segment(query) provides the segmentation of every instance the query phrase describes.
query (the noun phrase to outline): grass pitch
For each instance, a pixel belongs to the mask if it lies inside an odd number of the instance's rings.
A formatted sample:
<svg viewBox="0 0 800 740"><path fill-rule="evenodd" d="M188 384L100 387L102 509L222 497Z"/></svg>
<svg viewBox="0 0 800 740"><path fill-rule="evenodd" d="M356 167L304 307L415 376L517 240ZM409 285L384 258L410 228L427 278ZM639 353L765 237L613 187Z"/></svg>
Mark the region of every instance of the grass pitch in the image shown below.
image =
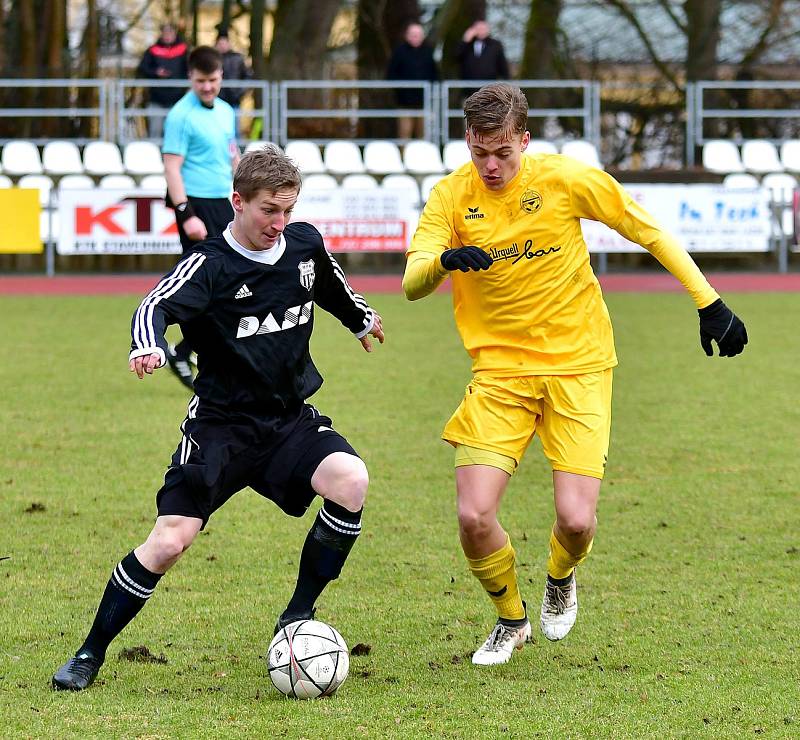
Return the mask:
<svg viewBox="0 0 800 740"><path fill-rule="evenodd" d="M82 641L114 563L146 536L152 524L155 494L177 439L188 396L166 370L140 382L127 371L128 326L138 298L2 298L0 503L0 594L0 738L370 738L797 737L800 733L798 638L800 631L800 552L797 328L800 324L800 298L785 294L725 296L747 324L752 341L741 358L706 358L699 347L696 314L684 295L610 295L620 365L616 372L611 451L594 552L579 574L581 611L574 631L562 643L550 644L540 634L504 668L473 668L469 656L493 626L493 609L467 571L456 536L452 453L438 436L469 378L469 365L454 329L448 295L438 295L411 305L398 296L374 296L372 302L384 316L388 342L368 356L333 319L319 311L313 354L327 382L314 400L366 459L372 480L361 537L340 580L325 591L318 616L335 625L350 643L370 646L368 654L353 659L349 678L335 698L308 702L285 700L270 686L264 658L274 622L293 588L300 548L312 516L293 521L252 492L241 492L218 513L135 621L114 642L96 685L81 694L53 693L49 676ZM518 551L520 582L533 617L538 613L552 510L550 471L535 441L505 497L502 519ZM133 648L150 661L135 663L117 656Z"/></svg>

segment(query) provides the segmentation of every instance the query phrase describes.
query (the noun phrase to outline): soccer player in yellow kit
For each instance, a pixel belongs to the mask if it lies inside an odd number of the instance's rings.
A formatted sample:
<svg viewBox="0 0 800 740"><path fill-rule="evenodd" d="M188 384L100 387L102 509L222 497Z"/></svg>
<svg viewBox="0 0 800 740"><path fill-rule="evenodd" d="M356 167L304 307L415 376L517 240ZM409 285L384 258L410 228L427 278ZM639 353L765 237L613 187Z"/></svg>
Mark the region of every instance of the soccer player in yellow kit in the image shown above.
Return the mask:
<svg viewBox="0 0 800 740"><path fill-rule="evenodd" d="M701 344L708 355L713 354L711 340L717 341L721 357L739 354L748 340L745 327L716 294L686 251L607 173L561 155L524 155L530 136L526 130L528 103L520 89L505 82L485 86L465 100L466 139L473 160L440 181L431 193L410 246L402 285L409 301L422 298L451 276L456 325L472 361L473 376L461 403L445 427L442 437L455 447L457 502L460 540L470 568L498 610L498 623L472 659L478 665L503 664L530 638L531 626L517 584L514 548L497 518L502 494L535 433L553 469L555 520L550 538L545 589L540 615L541 630L550 641L564 638L578 616L575 569L590 553L596 526L596 506L608 452L611 411L612 368L617 364L610 321L581 231L580 218L599 220L649 251L683 284L699 309Z"/></svg>

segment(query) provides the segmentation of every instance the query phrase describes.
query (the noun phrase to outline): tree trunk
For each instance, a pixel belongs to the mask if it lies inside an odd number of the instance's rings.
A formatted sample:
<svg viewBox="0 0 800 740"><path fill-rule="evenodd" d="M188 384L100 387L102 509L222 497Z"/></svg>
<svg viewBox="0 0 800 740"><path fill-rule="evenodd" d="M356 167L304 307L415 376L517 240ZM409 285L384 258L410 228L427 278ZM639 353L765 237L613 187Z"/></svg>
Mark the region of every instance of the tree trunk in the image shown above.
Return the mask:
<svg viewBox="0 0 800 740"><path fill-rule="evenodd" d="M341 0L279 0L275 14L273 37L269 57L269 77L274 80L319 79L323 77L325 55L332 25L341 5Z"/></svg>
<svg viewBox="0 0 800 740"><path fill-rule="evenodd" d="M407 23L419 20L420 10L418 0L359 0L357 8L358 80L385 80L388 62L393 48L402 41L404 29ZM359 107L366 109L389 109L395 106L394 94L388 87L383 89L361 90L359 94ZM364 119L360 120L358 134L363 137L380 138L393 138L396 134L395 119Z"/></svg>
<svg viewBox="0 0 800 740"><path fill-rule="evenodd" d="M684 0L684 10L687 21L687 42L686 75L688 81L715 79L717 75L717 53L720 36L720 26L721 0Z"/></svg>
<svg viewBox="0 0 800 740"><path fill-rule="evenodd" d="M81 46L84 62L80 75L88 79L98 79L98 56L99 32L96 0L87 0L87 17L82 39ZM92 88L79 88L79 107L93 107L98 105L97 89ZM80 127L80 136L93 137L99 136L99 124L93 119L82 119Z"/></svg>
<svg viewBox="0 0 800 740"><path fill-rule="evenodd" d="M521 79L556 79L564 76L565 66L564 61L559 52L558 36L560 31L558 23L564 0L532 0L525 36L524 52L519 75Z"/></svg>

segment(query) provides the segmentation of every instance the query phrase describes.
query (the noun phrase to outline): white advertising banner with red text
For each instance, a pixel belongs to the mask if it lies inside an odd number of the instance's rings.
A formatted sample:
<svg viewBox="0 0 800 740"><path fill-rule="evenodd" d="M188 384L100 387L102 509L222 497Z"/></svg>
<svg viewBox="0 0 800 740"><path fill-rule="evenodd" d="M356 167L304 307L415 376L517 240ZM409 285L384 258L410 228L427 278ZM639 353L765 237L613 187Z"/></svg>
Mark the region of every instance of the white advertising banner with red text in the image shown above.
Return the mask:
<svg viewBox="0 0 800 740"><path fill-rule="evenodd" d="M60 192L59 213L60 226L57 247L58 254L133 254L180 253L181 249L172 210L165 207L162 193L95 189ZM376 190L303 190L292 217L296 221L308 221L319 229L329 250L336 252L358 251L369 252L402 252L406 250L418 219L415 197L404 192Z"/></svg>
<svg viewBox="0 0 800 740"><path fill-rule="evenodd" d="M736 190L715 185L695 184L635 185L624 186L634 199L657 220L664 229L672 233L689 252L767 252L770 248L771 221L770 192L765 188ZM590 251L611 253L644 251L640 247L627 240L603 224L588 220L581 220L584 239Z"/></svg>
<svg viewBox="0 0 800 740"><path fill-rule="evenodd" d="M418 222L417 198L407 192L377 189L371 190L348 190L339 188L334 190L303 190L293 214L293 219L312 223L322 234L327 248L332 252L405 252Z"/></svg>
<svg viewBox="0 0 800 740"><path fill-rule="evenodd" d="M135 254L182 253L173 211L164 206L164 192L129 190L110 190L98 188L90 190L64 190L59 193L59 230L56 248L58 253L64 255L109 254Z"/></svg>

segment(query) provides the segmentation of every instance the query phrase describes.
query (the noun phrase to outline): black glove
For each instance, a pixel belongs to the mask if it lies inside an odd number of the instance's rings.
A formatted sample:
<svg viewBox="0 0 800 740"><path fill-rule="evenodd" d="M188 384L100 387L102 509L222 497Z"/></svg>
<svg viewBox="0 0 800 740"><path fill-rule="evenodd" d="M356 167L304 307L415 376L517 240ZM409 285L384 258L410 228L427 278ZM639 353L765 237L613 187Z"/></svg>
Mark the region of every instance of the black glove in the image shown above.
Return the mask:
<svg viewBox="0 0 800 740"><path fill-rule="evenodd" d="M715 302L704 308L698 310L700 326L700 337L701 345L707 356L713 356L712 339L717 342L720 356L732 357L742 352L748 341L746 329L743 323L725 304L721 299L717 299Z"/></svg>
<svg viewBox="0 0 800 740"><path fill-rule="evenodd" d="M489 269L493 262L492 257L479 247L475 246L464 246L459 248L451 249L445 251L441 254L440 259L443 268L449 271L458 270L465 272L472 270L476 271Z"/></svg>

